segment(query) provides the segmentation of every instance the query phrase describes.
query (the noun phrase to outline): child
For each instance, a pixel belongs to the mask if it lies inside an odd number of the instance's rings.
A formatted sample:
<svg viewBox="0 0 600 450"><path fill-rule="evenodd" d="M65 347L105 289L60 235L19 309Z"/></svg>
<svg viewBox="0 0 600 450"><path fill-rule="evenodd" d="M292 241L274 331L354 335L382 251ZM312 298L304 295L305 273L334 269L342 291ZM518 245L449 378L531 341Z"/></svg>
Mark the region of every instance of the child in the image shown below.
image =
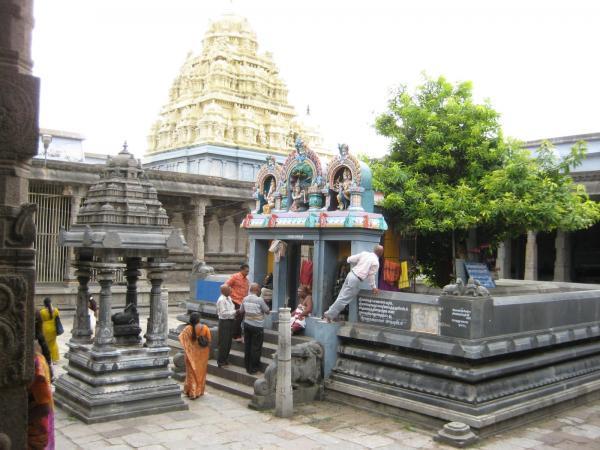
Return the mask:
<svg viewBox="0 0 600 450"><path fill-rule="evenodd" d="M230 296L231 292L231 288L224 283L220 288L221 295L217 301L216 305L218 317L218 360L217 362L219 367L224 367L228 366L228 359L231 347L231 343L236 313L235 306Z"/></svg>
<svg viewBox="0 0 600 450"><path fill-rule="evenodd" d="M252 374L256 374L260 368L260 359L262 351L264 332L264 323L265 315L270 313L269 307L260 296L261 286L253 282L250 286L250 294L245 297L240 307L241 314L244 314L244 333L245 355L245 365L247 373Z"/></svg>

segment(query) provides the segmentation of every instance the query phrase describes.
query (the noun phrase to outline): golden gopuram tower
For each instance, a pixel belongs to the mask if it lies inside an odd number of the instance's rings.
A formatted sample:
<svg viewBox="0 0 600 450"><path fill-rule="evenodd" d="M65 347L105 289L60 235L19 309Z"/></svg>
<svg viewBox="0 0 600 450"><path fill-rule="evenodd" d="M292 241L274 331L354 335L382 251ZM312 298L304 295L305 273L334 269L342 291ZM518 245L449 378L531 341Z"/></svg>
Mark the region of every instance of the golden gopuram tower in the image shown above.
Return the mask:
<svg viewBox="0 0 600 450"><path fill-rule="evenodd" d="M317 129L306 120L298 120L294 109L287 101L288 90L280 76L271 53L259 53L256 35L245 18L229 13L210 23L204 38L202 51L198 56L190 52L170 90L168 103L163 107L159 118L151 128L144 167L149 168L225 177L240 180L253 181L266 156L271 155L281 163L294 146L294 134L299 133L307 145L321 156L328 158L332 155L324 149Z"/></svg>

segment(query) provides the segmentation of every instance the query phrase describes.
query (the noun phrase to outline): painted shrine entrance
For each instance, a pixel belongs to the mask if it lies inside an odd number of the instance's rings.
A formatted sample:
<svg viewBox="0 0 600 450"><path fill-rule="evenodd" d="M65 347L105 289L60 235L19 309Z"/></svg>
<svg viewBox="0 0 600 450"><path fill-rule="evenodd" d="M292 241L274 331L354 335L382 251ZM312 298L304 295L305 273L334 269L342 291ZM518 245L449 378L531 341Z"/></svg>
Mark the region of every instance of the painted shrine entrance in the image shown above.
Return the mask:
<svg viewBox="0 0 600 450"><path fill-rule="evenodd" d="M297 298L296 292L299 284L308 284L312 287L313 307L313 317L320 317L335 299L336 289L345 278L346 271L345 259L351 254L370 249L379 243L387 225L382 215L373 212L373 194L370 169L349 153L348 145L339 145L339 153L324 171L317 155L305 145L301 138L296 138L296 150L289 155L283 165L279 165L270 157L259 172L255 188L256 209L244 219L241 226L248 231L250 243L250 279L262 281L269 272L269 252L273 253L273 312L285 305L292 307L296 306ZM356 320L356 304L350 308L349 319ZM311 327L307 326L306 334L311 336Z"/></svg>

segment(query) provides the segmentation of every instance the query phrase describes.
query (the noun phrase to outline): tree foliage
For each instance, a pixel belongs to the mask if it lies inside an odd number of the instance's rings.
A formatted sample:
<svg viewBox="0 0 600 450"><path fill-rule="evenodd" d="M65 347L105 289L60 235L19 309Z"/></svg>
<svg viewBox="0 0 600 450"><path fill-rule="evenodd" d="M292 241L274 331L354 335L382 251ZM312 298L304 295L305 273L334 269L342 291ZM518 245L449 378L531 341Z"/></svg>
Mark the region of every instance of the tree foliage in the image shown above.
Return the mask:
<svg viewBox="0 0 600 450"><path fill-rule="evenodd" d="M482 213L482 218L486 223L495 225L499 237L521 234L528 230L545 231L573 231L589 227L600 219L598 203L590 200L583 186L575 184L570 175L571 168L580 164L585 155L586 146L584 142L579 142L572 147L570 154L561 159L549 142L544 142L533 157L527 150L517 147L512 151L504 166L485 175L481 180L482 194L488 206Z"/></svg>
<svg viewBox="0 0 600 450"><path fill-rule="evenodd" d="M600 219L598 204L589 200L582 186L575 185L569 175L571 168L580 163L585 154L585 144L579 142L568 157L561 160L548 143L544 143L534 157L517 142L504 139L499 122L499 115L488 102L478 103L474 102L471 82L450 83L443 76L436 79L428 78L412 93L402 85L389 99L387 111L376 119L376 130L391 140L390 152L384 159L372 161L374 188L385 194L381 206L398 231L418 233L422 236L437 234L432 240L443 243L455 232L481 226L492 231L492 239L497 240L527 231L575 230L589 226ZM446 278L437 276L439 262L420 258L421 268L436 282ZM429 250L422 255L432 254Z"/></svg>

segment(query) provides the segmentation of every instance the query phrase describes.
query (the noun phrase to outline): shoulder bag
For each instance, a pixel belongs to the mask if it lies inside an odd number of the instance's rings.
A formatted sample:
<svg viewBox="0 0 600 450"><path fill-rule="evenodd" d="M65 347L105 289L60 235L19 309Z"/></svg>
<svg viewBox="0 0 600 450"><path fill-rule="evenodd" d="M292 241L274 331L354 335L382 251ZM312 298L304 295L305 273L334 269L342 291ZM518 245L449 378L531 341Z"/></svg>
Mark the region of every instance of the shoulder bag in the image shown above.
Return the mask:
<svg viewBox="0 0 600 450"><path fill-rule="evenodd" d="M55 323L56 333L58 337L64 333L64 328L61 321L60 316L57 314L55 318Z"/></svg>
<svg viewBox="0 0 600 450"><path fill-rule="evenodd" d="M204 335L201 335L197 338L199 346L204 348L207 347L209 345L209 341L208 340ZM204 329L205 328L202 328L202 332ZM206 326L205 324L204 326Z"/></svg>

